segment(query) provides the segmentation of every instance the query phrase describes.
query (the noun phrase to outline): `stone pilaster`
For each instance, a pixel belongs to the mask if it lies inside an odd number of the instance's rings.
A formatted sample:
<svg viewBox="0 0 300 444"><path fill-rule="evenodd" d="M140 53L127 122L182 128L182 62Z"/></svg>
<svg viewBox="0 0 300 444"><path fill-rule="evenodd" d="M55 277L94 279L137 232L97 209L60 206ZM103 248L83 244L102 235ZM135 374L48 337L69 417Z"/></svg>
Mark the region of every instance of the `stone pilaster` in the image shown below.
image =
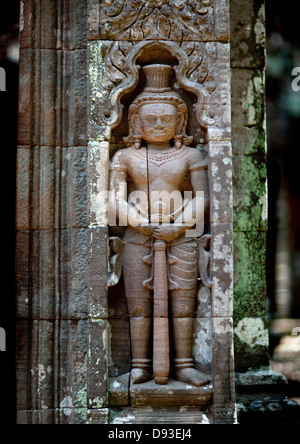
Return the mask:
<svg viewBox="0 0 300 444"><path fill-rule="evenodd" d="M87 415L88 308L87 303L87 247L89 236L87 217L87 166L86 70L86 1L40 1L30 0L21 3L20 34L20 77L17 167L16 274L17 308L17 419L18 424L85 423Z"/></svg>

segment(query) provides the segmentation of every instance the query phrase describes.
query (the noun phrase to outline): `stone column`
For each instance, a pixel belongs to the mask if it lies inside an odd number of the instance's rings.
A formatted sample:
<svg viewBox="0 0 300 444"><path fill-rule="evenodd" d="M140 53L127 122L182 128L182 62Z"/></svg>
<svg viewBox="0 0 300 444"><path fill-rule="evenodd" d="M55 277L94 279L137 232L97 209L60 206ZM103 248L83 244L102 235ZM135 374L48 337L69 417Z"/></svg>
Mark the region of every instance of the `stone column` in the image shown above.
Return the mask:
<svg viewBox="0 0 300 444"><path fill-rule="evenodd" d="M19 123L17 165L16 276L17 306L17 343L16 347L17 395L17 420L19 424L85 423L87 414L88 307L87 302L87 247L89 236L87 213L87 160L86 74L87 70L86 45L87 11L86 1L46 1L28 0L21 3L20 32L20 66Z"/></svg>

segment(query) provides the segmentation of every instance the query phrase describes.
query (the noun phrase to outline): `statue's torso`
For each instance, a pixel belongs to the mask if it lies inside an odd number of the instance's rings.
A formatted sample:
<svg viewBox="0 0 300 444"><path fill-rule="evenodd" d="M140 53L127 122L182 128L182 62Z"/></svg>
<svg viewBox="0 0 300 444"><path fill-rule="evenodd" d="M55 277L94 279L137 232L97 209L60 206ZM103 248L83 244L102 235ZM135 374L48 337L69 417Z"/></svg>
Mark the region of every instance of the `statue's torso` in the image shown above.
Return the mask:
<svg viewBox="0 0 300 444"><path fill-rule="evenodd" d="M148 202L150 199L150 213L154 215L161 212L167 216L166 221L170 221L183 210L185 204L183 191L192 191L191 186L188 190L186 186L188 182L189 171L203 162L203 156L196 148L188 148L182 145L181 149L171 148L167 150L157 151L148 150L144 148L137 150L133 148L129 148L119 151L112 161L112 167L127 173L127 181L130 185L128 189L129 193L133 191L143 193L135 205L141 214L148 215Z"/></svg>
<svg viewBox="0 0 300 444"><path fill-rule="evenodd" d="M127 171L131 179L136 190L146 190L149 184L151 190L161 192L166 191L170 192L177 191L182 191L182 187L189 170L189 159L188 152L189 148L184 147L179 150L173 149L166 152L153 152L149 150L147 155L146 149L135 150L132 148L127 149Z"/></svg>

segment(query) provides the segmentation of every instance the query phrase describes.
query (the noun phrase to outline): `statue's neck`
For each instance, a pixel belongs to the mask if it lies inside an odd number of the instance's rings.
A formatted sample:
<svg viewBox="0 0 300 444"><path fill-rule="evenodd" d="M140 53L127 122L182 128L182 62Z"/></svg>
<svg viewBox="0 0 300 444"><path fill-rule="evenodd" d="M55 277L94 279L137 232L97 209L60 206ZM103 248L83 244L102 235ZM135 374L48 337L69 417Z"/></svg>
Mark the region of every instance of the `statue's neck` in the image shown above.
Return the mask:
<svg viewBox="0 0 300 444"><path fill-rule="evenodd" d="M169 142L165 143L151 143L147 144L148 150L153 151L162 151L167 150L171 148L171 146Z"/></svg>

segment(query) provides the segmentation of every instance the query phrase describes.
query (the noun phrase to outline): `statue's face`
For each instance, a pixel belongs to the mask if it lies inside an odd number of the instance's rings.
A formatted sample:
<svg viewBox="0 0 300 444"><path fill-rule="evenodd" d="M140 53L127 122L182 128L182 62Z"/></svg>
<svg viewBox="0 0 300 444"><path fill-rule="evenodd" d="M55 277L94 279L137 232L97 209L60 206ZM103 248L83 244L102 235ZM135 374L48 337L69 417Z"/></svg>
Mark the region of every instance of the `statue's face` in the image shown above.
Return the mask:
<svg viewBox="0 0 300 444"><path fill-rule="evenodd" d="M176 107L171 104L156 102L158 103L145 104L140 107L138 116L141 136L147 143L161 143L168 142L175 136L178 123L178 112Z"/></svg>

